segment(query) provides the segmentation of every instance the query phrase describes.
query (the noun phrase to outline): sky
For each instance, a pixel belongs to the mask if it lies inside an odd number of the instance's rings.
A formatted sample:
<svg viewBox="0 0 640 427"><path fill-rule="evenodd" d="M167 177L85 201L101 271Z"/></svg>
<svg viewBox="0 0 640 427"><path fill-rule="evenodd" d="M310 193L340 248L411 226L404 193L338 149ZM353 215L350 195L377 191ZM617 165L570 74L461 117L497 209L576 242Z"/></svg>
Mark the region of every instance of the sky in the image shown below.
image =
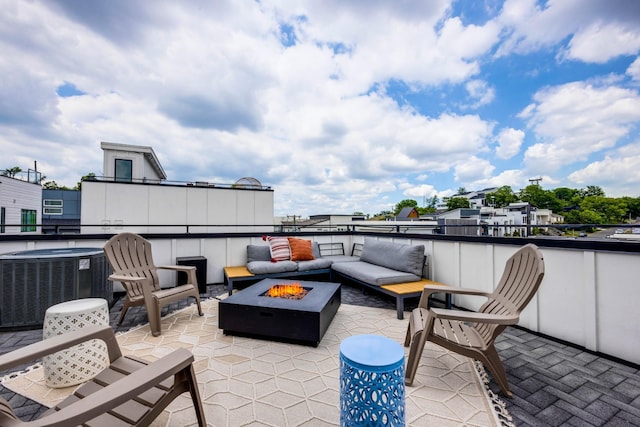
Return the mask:
<svg viewBox="0 0 640 427"><path fill-rule="evenodd" d="M44 0L0 0L0 168L37 168L49 180L72 188L87 173L103 176L101 141L152 147L171 181L204 181L230 184L243 177L253 177L274 189L274 215L377 213L391 209L403 199L415 199L423 207L428 198L451 196L463 188L468 191L507 185L517 192L539 177L542 188L600 186L609 197L640 197L640 0L487 0L483 1L421 0L222 0L218 1Z"/></svg>

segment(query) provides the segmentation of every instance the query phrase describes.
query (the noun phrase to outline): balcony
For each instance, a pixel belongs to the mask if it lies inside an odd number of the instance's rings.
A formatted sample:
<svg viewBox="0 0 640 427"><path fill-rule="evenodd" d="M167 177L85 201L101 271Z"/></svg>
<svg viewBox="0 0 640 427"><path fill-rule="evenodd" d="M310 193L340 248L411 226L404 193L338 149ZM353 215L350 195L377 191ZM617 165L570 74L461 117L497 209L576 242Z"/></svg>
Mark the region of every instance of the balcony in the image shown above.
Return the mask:
<svg viewBox="0 0 640 427"><path fill-rule="evenodd" d="M581 421L595 425L619 422L633 424L640 416L640 376L638 369L640 358L637 346L640 341L640 326L637 320L637 305L640 300L640 288L636 284L640 271L639 244L611 240L524 238L500 238L473 236L431 235L409 229L364 231L345 226L346 231L306 232L287 233L320 242L342 242L347 249L369 237L411 244L424 244L429 258L430 277L434 280L456 286L492 290L501 273L505 261L519 245L530 242L538 244L545 258L546 275L539 291L525 311L517 328L509 328L500 341L500 351L516 396L513 400L505 400L518 425L536 424L547 425ZM149 233L144 236L153 241L156 264L174 264L177 257L204 256L208 259L207 278L210 293L214 293L223 281L223 266L245 264L246 244L262 242L261 235L280 230L271 226L224 226L219 233L201 233L193 226L171 233ZM67 236L0 236L0 253L37 249L86 247L102 247L110 236L127 228L123 226L106 234L91 234ZM367 299L363 304L374 302L393 308L393 302L380 295L361 296L351 288L352 301ZM470 297L456 297L453 304L474 310L480 303ZM30 333L6 331L0 351L6 351L15 344L11 337ZM166 281L174 284L177 278L167 273ZM606 410L598 415L597 407Z"/></svg>

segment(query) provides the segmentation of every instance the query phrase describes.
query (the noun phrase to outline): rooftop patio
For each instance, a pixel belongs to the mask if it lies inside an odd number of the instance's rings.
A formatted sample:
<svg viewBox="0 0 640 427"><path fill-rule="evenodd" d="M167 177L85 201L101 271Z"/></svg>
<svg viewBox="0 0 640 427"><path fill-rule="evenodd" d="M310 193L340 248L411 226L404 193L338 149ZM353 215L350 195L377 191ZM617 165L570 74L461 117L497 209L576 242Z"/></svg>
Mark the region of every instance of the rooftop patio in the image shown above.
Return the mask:
<svg viewBox="0 0 640 427"><path fill-rule="evenodd" d="M556 425L595 426L608 426L637 425L640 418L640 370L531 333L519 328L510 327L498 338L500 355L503 359L511 387L514 393L514 399L503 399L515 424L519 426L533 425L546 426ZM360 289L343 285L343 304L385 308L395 312L394 302L383 296L362 293ZM23 420L37 419L47 408L0 386L0 396L8 400ZM0 334L0 352L4 353L39 340L42 336L42 329L16 332L5 332ZM121 298L110 310L111 324L118 331L126 331L132 327L146 322L146 315L143 308L133 308L120 327L115 324L123 303ZM226 290L223 285L209 285L203 298L224 294ZM163 314L185 307L190 303L186 300L168 307ZM494 392L499 393L499 386L491 378L490 387Z"/></svg>
<svg viewBox="0 0 640 427"><path fill-rule="evenodd" d="M516 397L504 400L516 425L640 425L640 374L637 363L638 324L632 320L637 317L630 307L638 301L638 290L634 285L638 267L636 246L617 247L626 243L609 242L597 243L583 241L538 240L549 268L538 295L522 317L521 325L528 329L509 327L498 339L498 350L504 362L509 382ZM460 286L490 289L502 266L503 260L515 245L536 239L438 238L400 233L385 233L377 237L416 244L426 243L432 279ZM178 256L205 255L209 263L207 297L224 294L221 273L222 266L241 264L246 243L259 240L260 232L232 233L215 235L153 235L155 257L158 264L170 264ZM108 237L94 235L81 237L14 239L10 242L0 241L0 253L17 250L59 247L102 246ZM380 295L363 294L359 288L343 286L342 303L395 310L394 301ZM42 330L11 332L0 333L0 353L41 340ZM0 394L16 408L23 419L36 418L45 408L3 388ZM362 237L352 233L317 233L303 236L318 241L343 241L347 247ZM142 310L128 316L119 330L126 330L147 320ZM110 311L113 325L123 303L120 299ZM460 299L454 304L473 309L475 303ZM498 394L500 388L491 379L490 388ZM170 306L169 311L181 308L186 302Z"/></svg>

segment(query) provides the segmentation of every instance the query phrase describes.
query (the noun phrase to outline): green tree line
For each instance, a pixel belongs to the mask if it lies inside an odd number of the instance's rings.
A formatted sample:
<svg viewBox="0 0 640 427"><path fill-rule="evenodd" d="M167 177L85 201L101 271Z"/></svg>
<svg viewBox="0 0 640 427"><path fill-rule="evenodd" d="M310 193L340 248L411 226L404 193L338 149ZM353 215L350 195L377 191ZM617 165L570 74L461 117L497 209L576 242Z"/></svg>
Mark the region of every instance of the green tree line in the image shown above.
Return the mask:
<svg viewBox="0 0 640 427"><path fill-rule="evenodd" d="M564 222L568 224L620 224L640 217L640 197L635 198L627 196L615 198L606 196L601 187L592 185L579 189L564 187L546 190L535 184L531 184L518 192L514 192L510 186L502 186L497 191L486 194L486 205L498 208L505 207L514 202L528 202L531 206L541 209L549 209L555 213L564 216ZM418 207L418 203L412 199L405 199L396 204L393 212L396 216L404 207L415 207L421 215L434 212L439 199L435 196L427 199L425 207ZM459 188L457 194L447 200L447 209L468 208L470 203L467 198L459 196L465 192L464 188Z"/></svg>

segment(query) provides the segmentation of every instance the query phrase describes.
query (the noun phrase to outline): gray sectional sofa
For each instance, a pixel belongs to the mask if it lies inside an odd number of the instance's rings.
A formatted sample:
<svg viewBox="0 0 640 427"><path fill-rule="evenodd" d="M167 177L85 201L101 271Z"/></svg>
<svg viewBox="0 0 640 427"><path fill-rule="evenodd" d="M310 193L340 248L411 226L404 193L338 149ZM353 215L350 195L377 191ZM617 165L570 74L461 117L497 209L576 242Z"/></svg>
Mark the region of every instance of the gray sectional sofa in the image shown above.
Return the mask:
<svg viewBox="0 0 640 427"><path fill-rule="evenodd" d="M327 274L329 280L336 282L350 281L394 297L399 319L403 319L404 303L405 299L420 296L425 283L435 284L424 278L428 276L425 272L426 258L424 245L409 245L377 240L373 238L365 238L364 244L355 244L350 255L345 255L343 245L339 243L326 243L324 254L318 242L311 243L315 259L307 261L284 261L272 262L269 245L247 245L247 255L246 274L231 276L224 275L231 295L235 281L252 280L266 278L280 278Z"/></svg>
<svg viewBox="0 0 640 427"><path fill-rule="evenodd" d="M359 256L339 255L330 255L322 256L318 243L313 242L312 246L315 259L306 261L286 261L272 262L269 245L247 245L247 270L256 276L265 277L279 277L294 276L306 274L321 274L330 272L332 277L344 277L366 286L377 287L385 285L420 281L423 277L425 265L424 245L409 245L377 240L372 238L366 238Z"/></svg>

